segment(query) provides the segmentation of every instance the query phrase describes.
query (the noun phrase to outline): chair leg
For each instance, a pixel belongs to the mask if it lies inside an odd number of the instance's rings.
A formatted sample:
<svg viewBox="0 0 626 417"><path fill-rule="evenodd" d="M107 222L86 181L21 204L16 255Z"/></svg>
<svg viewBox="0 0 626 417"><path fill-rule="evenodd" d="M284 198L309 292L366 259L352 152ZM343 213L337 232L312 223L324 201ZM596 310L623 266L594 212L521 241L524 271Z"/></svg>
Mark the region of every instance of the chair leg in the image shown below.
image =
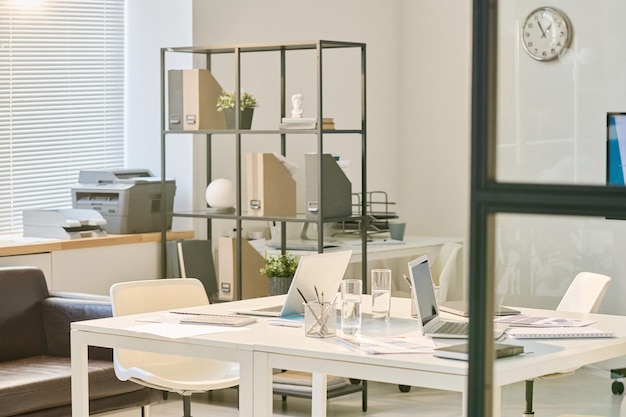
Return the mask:
<svg viewBox="0 0 626 417"><path fill-rule="evenodd" d="M533 379L525 381L525 401L526 407L522 417L534 416L533 405Z"/></svg>
<svg viewBox="0 0 626 417"><path fill-rule="evenodd" d="M191 403L191 395L187 395L183 396L183 417L191 417L191 411L190 413Z"/></svg>
<svg viewBox="0 0 626 417"><path fill-rule="evenodd" d="M368 406L368 388L367 381L363 379L362 384L363 388L362 395L362 411L366 413Z"/></svg>

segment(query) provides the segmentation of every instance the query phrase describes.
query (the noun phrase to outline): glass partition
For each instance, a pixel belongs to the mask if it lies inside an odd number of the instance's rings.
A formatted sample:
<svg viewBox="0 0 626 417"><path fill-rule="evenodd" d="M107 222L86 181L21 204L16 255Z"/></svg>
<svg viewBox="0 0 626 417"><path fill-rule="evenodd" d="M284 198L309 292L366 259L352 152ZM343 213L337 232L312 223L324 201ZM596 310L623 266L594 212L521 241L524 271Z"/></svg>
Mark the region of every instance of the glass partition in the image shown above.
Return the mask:
<svg viewBox="0 0 626 417"><path fill-rule="evenodd" d="M524 0L498 1L497 62L498 79L497 90L497 181L502 182L602 185L606 183L607 113L626 112L626 49L624 45L626 30L623 20L626 15L626 2L618 0L602 0L591 2L552 1L549 8L540 8L545 4Z"/></svg>
<svg viewBox="0 0 626 417"><path fill-rule="evenodd" d="M626 270L626 259L622 255L622 248L626 247L626 221L602 218L571 216L507 214L496 214L495 273L495 292L496 304L552 309L556 307L570 284L577 274L584 271L604 274L613 278L600 310L604 314L626 314L626 306L619 300L626 291L626 283L621 278Z"/></svg>

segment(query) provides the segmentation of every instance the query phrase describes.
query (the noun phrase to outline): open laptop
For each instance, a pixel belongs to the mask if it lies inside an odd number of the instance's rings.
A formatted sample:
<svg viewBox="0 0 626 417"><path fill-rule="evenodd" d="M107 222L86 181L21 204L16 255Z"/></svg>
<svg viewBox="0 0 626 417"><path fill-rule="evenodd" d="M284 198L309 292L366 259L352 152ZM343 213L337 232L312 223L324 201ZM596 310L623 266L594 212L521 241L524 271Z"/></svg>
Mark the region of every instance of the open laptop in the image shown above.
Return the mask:
<svg viewBox="0 0 626 417"><path fill-rule="evenodd" d="M467 338L469 331L469 322L443 320L440 316L439 307L435 295L428 256L424 255L408 263L409 272L412 286L413 296L416 301L418 316L418 320L422 333L426 336L437 338ZM494 338L500 337L504 331L504 328L494 332Z"/></svg>
<svg viewBox="0 0 626 417"><path fill-rule="evenodd" d="M296 314L302 314L304 310L302 296L308 301L316 300L317 294L324 297L324 301L331 301L338 291L352 254L352 250L334 251L320 254L306 255L301 257L283 305L251 307L246 309L233 310L238 314L278 317L285 317ZM299 295L298 289L303 295Z"/></svg>

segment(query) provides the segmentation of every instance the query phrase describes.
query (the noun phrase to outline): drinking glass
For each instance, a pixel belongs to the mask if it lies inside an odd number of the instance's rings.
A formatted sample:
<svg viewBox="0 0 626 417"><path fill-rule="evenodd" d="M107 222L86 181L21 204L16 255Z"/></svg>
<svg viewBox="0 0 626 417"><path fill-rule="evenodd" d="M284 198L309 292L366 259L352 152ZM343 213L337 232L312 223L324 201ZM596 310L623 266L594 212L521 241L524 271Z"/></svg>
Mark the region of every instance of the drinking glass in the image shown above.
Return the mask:
<svg viewBox="0 0 626 417"><path fill-rule="evenodd" d="M362 291L362 281L359 279L346 279L341 282L341 294L342 298L341 317L341 328L343 335L355 335L359 333L361 329L361 313Z"/></svg>
<svg viewBox="0 0 626 417"><path fill-rule="evenodd" d="M371 271L372 305L372 314L373 318L388 320L390 315L391 297L391 283L392 271L389 269L374 269Z"/></svg>

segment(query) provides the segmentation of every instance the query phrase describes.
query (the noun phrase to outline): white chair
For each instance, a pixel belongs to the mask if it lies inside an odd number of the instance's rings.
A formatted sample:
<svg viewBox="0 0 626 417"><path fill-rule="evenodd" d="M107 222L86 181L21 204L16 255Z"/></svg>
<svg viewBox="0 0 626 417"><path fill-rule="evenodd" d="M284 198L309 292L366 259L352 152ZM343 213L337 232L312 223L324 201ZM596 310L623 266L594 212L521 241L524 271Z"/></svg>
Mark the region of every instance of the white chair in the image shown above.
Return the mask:
<svg viewBox="0 0 626 417"><path fill-rule="evenodd" d="M448 290L450 283L456 275L456 269L458 255L462 246L459 244L452 242L448 242L443 245L439 253L431 265L431 271L435 288L436 298L438 302L446 301L448 297Z"/></svg>
<svg viewBox="0 0 626 417"><path fill-rule="evenodd" d="M239 384L239 366L235 363L204 359L200 359L122 349L114 349L114 367L116 375L120 380L129 380L142 385L182 395L184 416L190 417L191 394L236 386ZM118 316L174 309L210 304L203 284L199 280L192 278L185 279L164 279L124 282L113 285L110 290L113 315Z"/></svg>
<svg viewBox="0 0 626 417"><path fill-rule="evenodd" d="M600 306L610 283L611 278L606 275L588 272L580 272L571 283L556 309L557 311L561 311L585 313L596 313ZM526 380L526 409L523 415L528 416L534 415L532 408L533 384L533 380ZM564 370L557 373L542 376L539 378L544 379L572 374L577 368ZM565 415L559 417L565 417Z"/></svg>

